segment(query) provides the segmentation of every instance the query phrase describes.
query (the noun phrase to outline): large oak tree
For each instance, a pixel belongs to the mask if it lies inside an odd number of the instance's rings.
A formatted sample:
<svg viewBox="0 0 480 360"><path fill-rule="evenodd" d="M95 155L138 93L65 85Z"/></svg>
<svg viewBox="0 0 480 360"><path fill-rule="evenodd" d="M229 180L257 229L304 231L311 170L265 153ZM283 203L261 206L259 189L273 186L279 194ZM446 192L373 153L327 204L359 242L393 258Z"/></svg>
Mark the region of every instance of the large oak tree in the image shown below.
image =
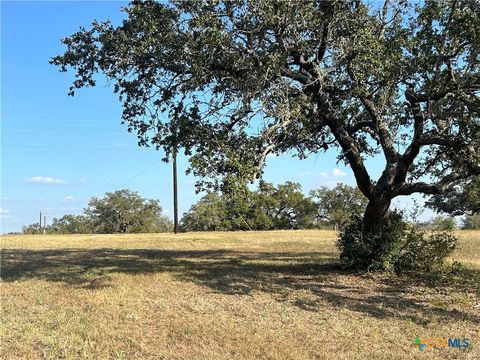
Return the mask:
<svg viewBox="0 0 480 360"><path fill-rule="evenodd" d="M75 77L70 94L79 88L95 85L100 72L106 76L123 104L123 120L138 136L140 145L152 144L165 150L167 158L173 149L183 148L190 157L192 171L203 179L197 184L201 188L210 183L228 189L241 182L261 176L267 155L289 152L302 158L333 148L338 149L339 159L351 167L360 190L369 201L363 218L366 232L380 232L386 219L392 198L413 193L440 194L450 185L480 173L479 73L480 29L480 2L475 0L425 1L417 4L404 1L367 2L355 1L246 1L182 1L167 3L133 1L126 9L126 19L118 26L107 21L97 22L64 39L66 51L50 61L64 70L75 69ZM368 157L376 157L384 161L384 170L378 178L373 178L366 165Z"/></svg>

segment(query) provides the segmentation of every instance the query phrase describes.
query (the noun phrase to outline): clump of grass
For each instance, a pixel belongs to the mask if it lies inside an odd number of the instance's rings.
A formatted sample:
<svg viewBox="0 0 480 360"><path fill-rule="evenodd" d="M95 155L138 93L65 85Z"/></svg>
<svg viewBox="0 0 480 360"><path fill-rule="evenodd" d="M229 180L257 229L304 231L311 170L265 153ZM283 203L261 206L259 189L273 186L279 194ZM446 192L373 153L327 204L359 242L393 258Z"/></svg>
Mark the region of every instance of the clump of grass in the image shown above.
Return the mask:
<svg viewBox="0 0 480 360"><path fill-rule="evenodd" d="M92 289L98 289L105 288L111 286L112 286L113 278L112 276L102 276L94 278L90 281L86 287Z"/></svg>

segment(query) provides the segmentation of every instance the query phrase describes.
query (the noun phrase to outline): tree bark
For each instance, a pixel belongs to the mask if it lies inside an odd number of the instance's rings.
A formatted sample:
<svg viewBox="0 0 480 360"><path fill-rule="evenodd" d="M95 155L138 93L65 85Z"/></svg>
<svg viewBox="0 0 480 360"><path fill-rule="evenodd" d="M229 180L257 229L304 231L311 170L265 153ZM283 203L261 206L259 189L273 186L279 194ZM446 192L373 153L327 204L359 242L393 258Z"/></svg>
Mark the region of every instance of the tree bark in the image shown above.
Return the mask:
<svg viewBox="0 0 480 360"><path fill-rule="evenodd" d="M391 203L391 199L386 198L382 198L370 200L366 208L363 219L364 229L365 233L374 234L380 233L387 220L388 215L388 211Z"/></svg>

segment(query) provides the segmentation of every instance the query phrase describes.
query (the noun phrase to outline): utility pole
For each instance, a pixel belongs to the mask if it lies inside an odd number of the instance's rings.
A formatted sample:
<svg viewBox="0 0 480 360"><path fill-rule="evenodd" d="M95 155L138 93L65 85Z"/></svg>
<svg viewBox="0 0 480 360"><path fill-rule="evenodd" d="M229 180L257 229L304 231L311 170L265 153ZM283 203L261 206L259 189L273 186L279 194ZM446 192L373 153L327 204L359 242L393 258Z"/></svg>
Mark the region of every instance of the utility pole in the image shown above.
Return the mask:
<svg viewBox="0 0 480 360"><path fill-rule="evenodd" d="M176 161L177 155L177 150L175 147L174 150L172 154L173 156L173 187L174 217L174 233L177 234L178 232L178 206L177 185L177 165Z"/></svg>
<svg viewBox="0 0 480 360"><path fill-rule="evenodd" d="M42 212L40 212L39 223L39 232L41 235L42 227Z"/></svg>
<svg viewBox="0 0 480 360"><path fill-rule="evenodd" d="M46 230L46 216L44 216L43 229L43 233L45 236Z"/></svg>

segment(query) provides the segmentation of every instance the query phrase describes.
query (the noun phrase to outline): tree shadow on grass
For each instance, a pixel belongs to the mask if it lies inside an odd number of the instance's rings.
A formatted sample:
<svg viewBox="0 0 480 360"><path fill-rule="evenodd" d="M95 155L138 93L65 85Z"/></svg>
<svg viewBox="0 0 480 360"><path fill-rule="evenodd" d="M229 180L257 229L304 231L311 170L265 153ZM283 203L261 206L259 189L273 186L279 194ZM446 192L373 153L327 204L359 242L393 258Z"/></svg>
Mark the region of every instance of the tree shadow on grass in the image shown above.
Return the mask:
<svg viewBox="0 0 480 360"><path fill-rule="evenodd" d="M394 317L409 320L419 324L426 324L434 319L444 321L466 321L476 323L480 322L478 314L432 306L422 300L422 296L411 292L409 287L416 282L386 278L373 280L361 274L353 274L344 270L330 252L260 252L236 251L224 249L212 250L169 250L147 249L121 249L104 248L100 249L74 249L40 250L6 249L2 250L1 275L3 281L8 282L36 279L65 283L72 286L91 288L90 281L116 273L130 274L169 273L181 281L187 281L210 288L212 291L228 295L248 295L258 292L273 294L280 301L287 301L306 311L320 311L327 306L343 308L381 319Z"/></svg>

